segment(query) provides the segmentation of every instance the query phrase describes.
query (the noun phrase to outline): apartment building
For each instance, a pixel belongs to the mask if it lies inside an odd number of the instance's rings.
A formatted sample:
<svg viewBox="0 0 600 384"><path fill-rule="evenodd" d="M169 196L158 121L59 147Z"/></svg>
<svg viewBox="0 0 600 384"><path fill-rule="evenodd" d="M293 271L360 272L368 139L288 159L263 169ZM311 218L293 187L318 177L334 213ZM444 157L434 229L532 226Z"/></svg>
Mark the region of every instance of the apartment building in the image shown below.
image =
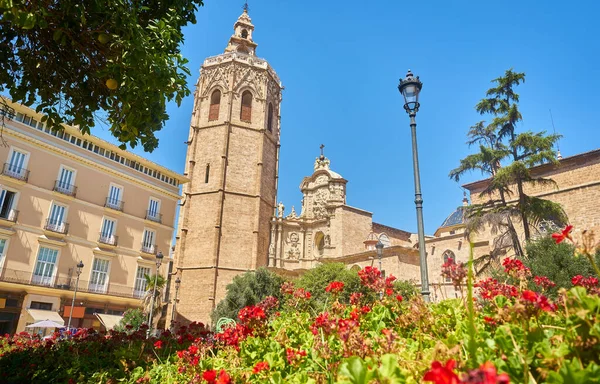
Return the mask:
<svg viewBox="0 0 600 384"><path fill-rule="evenodd" d="M42 123L42 116L33 110L18 104L10 104L11 108L1 110L2 136L0 140L0 298L0 334L24 331L27 325L42 320L51 320L66 325L71 311L71 302L77 285L76 301L72 313L72 327L109 328L127 308L139 307L146 288L144 275L156 272L156 253L163 252L164 258L160 273L167 274L180 184L188 181L185 177L91 135L82 135L76 127L65 126L63 132L52 131ZM81 260L83 268L76 268Z"/></svg>

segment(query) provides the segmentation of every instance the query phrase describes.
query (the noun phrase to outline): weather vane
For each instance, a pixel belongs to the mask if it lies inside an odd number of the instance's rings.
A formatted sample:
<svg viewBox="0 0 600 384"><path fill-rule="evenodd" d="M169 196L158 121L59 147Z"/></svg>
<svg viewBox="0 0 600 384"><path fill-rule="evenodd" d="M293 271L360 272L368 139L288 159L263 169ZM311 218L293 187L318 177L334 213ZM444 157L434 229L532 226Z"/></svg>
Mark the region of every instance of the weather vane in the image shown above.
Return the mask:
<svg viewBox="0 0 600 384"><path fill-rule="evenodd" d="M250 11L249 10L248 2L246 1L243 7L244 11L246 12Z"/></svg>

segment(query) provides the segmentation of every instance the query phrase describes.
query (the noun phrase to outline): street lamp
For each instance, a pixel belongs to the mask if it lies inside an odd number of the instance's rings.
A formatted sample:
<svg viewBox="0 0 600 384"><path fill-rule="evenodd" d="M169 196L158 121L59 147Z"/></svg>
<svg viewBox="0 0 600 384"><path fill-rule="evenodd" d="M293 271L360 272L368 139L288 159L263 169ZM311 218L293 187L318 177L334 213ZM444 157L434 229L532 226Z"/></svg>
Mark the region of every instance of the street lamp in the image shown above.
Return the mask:
<svg viewBox="0 0 600 384"><path fill-rule="evenodd" d="M175 317L176 311L176 307L178 300L178 293L180 286L181 280L178 276L175 281L175 295L172 308L171 317L171 327L172 329L176 321Z"/></svg>
<svg viewBox="0 0 600 384"><path fill-rule="evenodd" d="M404 108L409 115L412 138L412 146L415 190L415 201L417 216L417 223L418 239L420 260L421 282L422 287L421 293L425 301L429 303L430 297L426 255L424 233L423 215L422 210L423 201L421 192L416 131L416 113L418 112L420 105L418 101L422 83L417 75L416 79L409 69L405 79L401 79L398 88L405 100Z"/></svg>
<svg viewBox="0 0 600 384"><path fill-rule="evenodd" d="M149 337L152 330L152 325L154 305L155 303L157 283L159 270L160 266L162 262L163 256L162 252L159 252L156 256L156 268L155 279L153 289L152 298L149 315L148 322L147 338Z"/></svg>
<svg viewBox="0 0 600 384"><path fill-rule="evenodd" d="M78 288L79 279L82 272L82 267L83 269L84 265L82 261L78 261L80 262L76 265L77 269L76 271L77 275L76 283L74 293L70 310L70 313L68 321L67 330L70 331L70 328L72 319L73 309L75 304L76 296Z"/></svg>
<svg viewBox="0 0 600 384"><path fill-rule="evenodd" d="M383 243L379 240L377 244L375 245L378 259L379 263L379 269L381 273L382 271L382 251L384 246Z"/></svg>

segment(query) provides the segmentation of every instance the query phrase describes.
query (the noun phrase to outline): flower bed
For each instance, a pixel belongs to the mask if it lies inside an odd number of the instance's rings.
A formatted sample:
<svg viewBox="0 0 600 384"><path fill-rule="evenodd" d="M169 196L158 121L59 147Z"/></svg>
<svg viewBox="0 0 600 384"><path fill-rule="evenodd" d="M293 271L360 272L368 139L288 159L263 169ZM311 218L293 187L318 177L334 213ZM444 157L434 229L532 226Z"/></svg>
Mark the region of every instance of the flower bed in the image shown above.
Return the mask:
<svg viewBox="0 0 600 384"><path fill-rule="evenodd" d="M472 285L472 275L464 264L446 263L444 273L458 285L469 279L465 297L428 305L419 297L406 300L394 290L394 277L384 278L376 268L367 267L358 272L363 286L369 289L367 294L352 294L347 304L340 299L345 283L332 281L325 290L330 297L324 306L315 310L310 293L287 282L281 288L285 298L280 301L271 297L241 310L236 325L214 335L199 324L146 341L143 329L130 335L111 332L108 336L84 331L68 340L41 340L22 335L0 340L0 382L84 382L237 383L420 383L596 383L600 382L600 303L598 280L590 276L573 277L574 289L560 291L556 300L549 299L545 293L554 283L544 276L532 276L531 271L518 260L505 259L503 278L486 278Z"/></svg>

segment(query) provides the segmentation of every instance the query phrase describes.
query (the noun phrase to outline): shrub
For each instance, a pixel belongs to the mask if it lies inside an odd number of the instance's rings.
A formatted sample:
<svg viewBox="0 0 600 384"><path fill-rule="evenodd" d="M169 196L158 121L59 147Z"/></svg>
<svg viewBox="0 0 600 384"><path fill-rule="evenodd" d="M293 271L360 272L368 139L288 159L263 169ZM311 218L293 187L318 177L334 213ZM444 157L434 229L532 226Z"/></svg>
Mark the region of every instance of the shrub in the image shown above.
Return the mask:
<svg viewBox="0 0 600 384"><path fill-rule="evenodd" d="M125 312L120 322L113 329L118 332L122 332L131 333L139 330L146 320L147 322L147 317L141 309L137 308L133 309L130 309Z"/></svg>
<svg viewBox="0 0 600 384"><path fill-rule="evenodd" d="M325 302L329 296L325 290L328 285L335 281L344 283L344 287L339 296L340 302L349 303L351 293L363 291L357 271L348 269L344 263L325 263L305 272L295 283L296 286L310 292L312 296L313 304L316 308L322 308Z"/></svg>
<svg viewBox="0 0 600 384"><path fill-rule="evenodd" d="M217 306L211 315L212 320L215 325L220 318L226 318L237 319L238 312L243 308L248 306L255 305L268 296L273 296L277 298L281 298L280 287L285 280L276 274L264 268L260 268L255 271L236 276L233 280L227 287L227 292L225 297Z"/></svg>

